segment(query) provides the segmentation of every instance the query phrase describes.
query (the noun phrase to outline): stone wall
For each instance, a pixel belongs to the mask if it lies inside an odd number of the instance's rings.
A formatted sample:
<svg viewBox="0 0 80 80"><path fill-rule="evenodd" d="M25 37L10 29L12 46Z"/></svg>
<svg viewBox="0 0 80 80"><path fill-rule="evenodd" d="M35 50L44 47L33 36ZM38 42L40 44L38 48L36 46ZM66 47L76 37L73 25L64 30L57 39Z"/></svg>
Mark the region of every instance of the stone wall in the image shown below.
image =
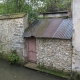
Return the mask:
<svg viewBox="0 0 80 80"><path fill-rule="evenodd" d="M1 49L4 53L9 54L7 53L11 50L16 50L18 54L20 57L21 58L23 59L26 53L23 51L25 51L24 42L23 35L25 28L27 28L28 25L26 25L28 21L26 20L28 19L27 16L26 16L23 14L19 15L21 14L12 14L14 15L0 16L0 45L2 45Z"/></svg>
<svg viewBox="0 0 80 80"><path fill-rule="evenodd" d="M60 70L67 71L71 71L71 69L72 63L71 65L72 57L72 49L71 40L66 40L52 39L36 39L36 43L37 47L36 45L37 53L37 64L38 64L49 67L50 68L55 69L55 68Z"/></svg>

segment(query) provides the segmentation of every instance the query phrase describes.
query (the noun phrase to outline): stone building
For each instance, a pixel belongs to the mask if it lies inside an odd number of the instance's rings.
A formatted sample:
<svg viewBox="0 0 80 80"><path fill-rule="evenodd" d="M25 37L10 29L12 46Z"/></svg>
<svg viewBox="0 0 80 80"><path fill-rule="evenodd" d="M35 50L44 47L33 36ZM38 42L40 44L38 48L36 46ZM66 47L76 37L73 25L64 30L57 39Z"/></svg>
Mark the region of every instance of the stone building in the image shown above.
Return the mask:
<svg viewBox="0 0 80 80"><path fill-rule="evenodd" d="M69 72L72 70L72 36L73 28L72 19L70 18L65 18L67 19L61 18L52 18L48 19L40 19L36 25L35 23L30 27L29 27L27 31L24 33L24 37L26 42L27 56L27 58L29 62L33 62L49 68L53 69L57 68L56 69L64 71Z"/></svg>
<svg viewBox="0 0 80 80"><path fill-rule="evenodd" d="M47 67L51 69L56 69L64 71L69 72L72 70L72 37L73 29L72 18L54 18L42 19L38 19L40 20L36 23L35 21L31 27L28 27L28 18L26 14L22 14L21 12L20 14L16 13L18 14L6 15L0 16L0 45L2 45L0 49L0 50L4 52L4 54L9 54L7 53L11 50L16 50L19 56L23 61L35 63L38 65L40 64L41 65ZM26 32L25 30L26 28Z"/></svg>
<svg viewBox="0 0 80 80"><path fill-rule="evenodd" d="M80 29L80 12L79 14L80 8L80 0L73 0L72 3L72 12L73 22L71 18L54 18L42 19L41 18L37 24L34 24L30 27L28 27L28 19L27 15L22 13L18 14L6 15L0 15L0 52L3 52L5 54L9 54L7 53L11 50L16 50L20 58L24 60L25 61L33 62L37 64L38 64L55 69L56 68L60 70L69 71L73 70L74 71L80 71L80 35L79 37ZM49 15L49 16L48 15L44 17L46 17L61 17L66 15L61 14L63 15L56 14L58 15L52 15L53 14ZM24 33L25 28L27 31ZM43 15L38 16L41 17L43 17ZM73 33L73 38L72 36Z"/></svg>

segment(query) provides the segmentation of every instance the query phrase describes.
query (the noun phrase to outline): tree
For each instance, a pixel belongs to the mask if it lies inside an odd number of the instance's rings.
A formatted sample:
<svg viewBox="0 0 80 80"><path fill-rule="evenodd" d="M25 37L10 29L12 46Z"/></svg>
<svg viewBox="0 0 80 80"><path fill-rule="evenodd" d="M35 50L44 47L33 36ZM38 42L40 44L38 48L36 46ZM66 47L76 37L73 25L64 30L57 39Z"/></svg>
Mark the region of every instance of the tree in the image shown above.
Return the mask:
<svg viewBox="0 0 80 80"><path fill-rule="evenodd" d="M46 7L46 12L51 12L58 11L62 11L71 9L71 0L48 0L46 4L47 8Z"/></svg>
<svg viewBox="0 0 80 80"><path fill-rule="evenodd" d="M27 10L29 6L27 6L29 5L25 3L25 0L4 0L5 9L5 13L16 13L23 12L27 12L29 10Z"/></svg>
<svg viewBox="0 0 80 80"><path fill-rule="evenodd" d="M28 2L29 3L25 2L25 0L4 0L4 4L2 4L1 7L4 5L4 8L0 10L4 12L1 12L5 14L12 13L16 13L25 12L29 14L29 20L31 23L36 19L38 18L38 14L45 12L51 12L63 10L67 10L70 9L71 5L71 0L27 0ZM43 6L40 6L40 1L42 4L41 5Z"/></svg>

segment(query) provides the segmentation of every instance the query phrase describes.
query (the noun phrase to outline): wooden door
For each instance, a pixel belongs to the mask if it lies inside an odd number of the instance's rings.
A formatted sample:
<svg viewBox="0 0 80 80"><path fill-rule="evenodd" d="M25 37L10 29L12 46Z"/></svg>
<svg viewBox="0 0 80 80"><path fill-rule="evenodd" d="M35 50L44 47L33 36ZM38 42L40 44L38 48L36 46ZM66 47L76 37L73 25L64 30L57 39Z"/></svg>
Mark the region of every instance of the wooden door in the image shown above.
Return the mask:
<svg viewBox="0 0 80 80"><path fill-rule="evenodd" d="M28 61L32 62L36 62L36 38L32 37L30 38L28 38Z"/></svg>

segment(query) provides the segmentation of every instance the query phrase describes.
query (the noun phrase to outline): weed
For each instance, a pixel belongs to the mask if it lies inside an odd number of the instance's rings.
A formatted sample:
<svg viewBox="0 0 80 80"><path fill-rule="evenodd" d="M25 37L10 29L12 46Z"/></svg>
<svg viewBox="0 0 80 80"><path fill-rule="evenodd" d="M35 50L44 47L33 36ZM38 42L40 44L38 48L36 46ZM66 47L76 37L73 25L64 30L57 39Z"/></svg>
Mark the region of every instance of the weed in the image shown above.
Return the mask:
<svg viewBox="0 0 80 80"><path fill-rule="evenodd" d="M11 50L10 54L7 56L9 61L10 61L10 64L14 64L17 63L18 59L19 61L19 56L17 54L16 50L11 51L13 50Z"/></svg>

